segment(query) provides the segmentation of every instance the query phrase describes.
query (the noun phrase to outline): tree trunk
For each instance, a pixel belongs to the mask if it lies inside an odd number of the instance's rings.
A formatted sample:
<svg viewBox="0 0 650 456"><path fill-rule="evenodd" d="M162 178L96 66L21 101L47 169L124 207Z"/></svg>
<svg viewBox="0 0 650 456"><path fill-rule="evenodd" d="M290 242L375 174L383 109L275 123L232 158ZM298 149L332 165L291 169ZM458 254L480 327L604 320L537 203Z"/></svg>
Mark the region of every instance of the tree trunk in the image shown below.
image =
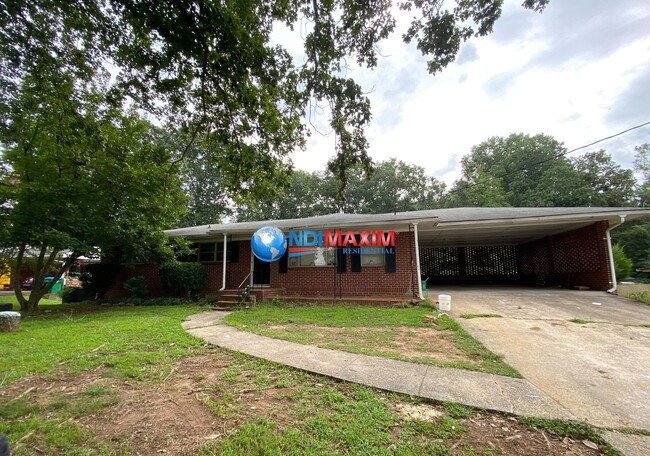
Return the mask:
<svg viewBox="0 0 650 456"><path fill-rule="evenodd" d="M31 294L29 300L24 300L20 303L20 307L21 311L26 313L30 313L34 312L38 310L38 300L32 300Z"/></svg>

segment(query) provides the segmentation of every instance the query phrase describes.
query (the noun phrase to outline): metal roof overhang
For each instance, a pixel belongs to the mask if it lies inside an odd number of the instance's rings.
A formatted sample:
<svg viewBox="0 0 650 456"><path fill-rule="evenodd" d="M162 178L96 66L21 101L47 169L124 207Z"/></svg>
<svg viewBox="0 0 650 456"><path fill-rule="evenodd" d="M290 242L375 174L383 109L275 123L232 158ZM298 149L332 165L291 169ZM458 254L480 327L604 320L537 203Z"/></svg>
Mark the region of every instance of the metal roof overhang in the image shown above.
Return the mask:
<svg viewBox="0 0 650 456"><path fill-rule="evenodd" d="M266 225L276 226L281 229L286 233L291 230L342 230L367 231L374 230L402 232L407 232L411 229L413 224L417 223L419 227L425 227L429 229L435 228L438 223L438 217L429 217L425 218L416 218L407 220L391 221L382 220L378 221L340 222L312 224L309 223L305 224L299 222L287 223L268 222L259 225L259 227ZM219 228L209 231L208 236L214 238L226 234L231 235L233 239L248 239L254 233L257 228L253 229L248 228L243 230L225 225L221 225Z"/></svg>
<svg viewBox="0 0 650 456"><path fill-rule="evenodd" d="M481 220L446 222L442 221L433 229L419 229L419 243L421 247L452 247L490 245L515 245L524 243L587 226L602 220L607 220L610 226L620 223L621 216L625 216L626 222L646 216L645 214L622 211L614 213L605 213L579 214L488 220Z"/></svg>

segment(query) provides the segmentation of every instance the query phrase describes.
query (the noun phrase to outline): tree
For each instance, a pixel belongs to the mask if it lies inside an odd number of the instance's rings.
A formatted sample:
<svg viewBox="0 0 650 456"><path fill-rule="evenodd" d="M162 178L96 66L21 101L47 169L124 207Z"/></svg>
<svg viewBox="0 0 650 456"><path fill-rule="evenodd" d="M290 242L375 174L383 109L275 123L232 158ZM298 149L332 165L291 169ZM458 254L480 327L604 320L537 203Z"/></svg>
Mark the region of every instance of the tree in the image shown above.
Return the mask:
<svg viewBox="0 0 650 456"><path fill-rule="evenodd" d="M22 311L35 311L41 298L56 281L43 284L44 277L54 268L56 280L80 256L101 252L125 262L148 261L151 251L157 249L165 239L161 231L175 218L182 203L179 180L171 170L172 152L165 146L162 134L133 112L125 114L107 102L102 91L102 81L87 81L83 91L74 86L79 80L54 64L43 68L40 74L25 76L0 134L0 140L4 146L2 161L5 172L0 190L0 198L5 202L0 218L0 228L4 235L0 241L3 247L16 249L12 262L12 274L16 277L31 250L37 251L33 285L29 298L23 296L20 287L16 287L16 295Z"/></svg>
<svg viewBox="0 0 650 456"><path fill-rule="evenodd" d="M215 161L209 157L205 157L194 147L180 165L183 192L187 198L187 210L179 219L175 226L182 227L220 223L223 216L231 214L229 203L224 187L222 173Z"/></svg>
<svg viewBox="0 0 650 456"><path fill-rule="evenodd" d="M612 236L615 242L621 246L625 253L632 261L635 268L645 267L647 262L650 257L650 221L646 219L642 219L644 220L627 223L612 231Z"/></svg>
<svg viewBox="0 0 650 456"><path fill-rule="evenodd" d="M451 190L443 196L443 205L446 207L501 207L509 205L506 198L501 179L489 176L482 168L476 168L469 179L460 179L455 182Z"/></svg>
<svg viewBox="0 0 650 456"><path fill-rule="evenodd" d="M345 185L347 170L356 165L371 168L364 130L371 118L370 103L359 84L343 71L351 60L371 69L377 65L380 42L394 32L396 24L389 0L309 2L287 1L218 2L213 0L159 0L153 3L128 0L13 0L0 5L0 114L13 104L22 80L42 65L56 60L64 72L82 79L104 68L112 68L115 76L110 88L110 97L117 102L128 100L174 132L177 126L190 143L203 135L222 172L224 188L233 193L265 192L258 182L270 182L290 168L286 156L297 147L304 147L307 130L302 117L313 105L323 102L328 108L330 125L337 137L336 153L329 170ZM433 75L454 60L462 43L472 37L488 35L502 12L502 0L459 0L448 6L439 1L403 0L399 8L415 12L404 38L406 43L414 42L422 54L429 57L428 69ZM291 28L296 24L309 24L304 34L304 60L297 66L286 49L273 43L272 31L281 25ZM549 0L524 0L523 7L541 12Z"/></svg>
<svg viewBox="0 0 650 456"><path fill-rule="evenodd" d="M445 184L432 177L427 176L425 170L420 166L408 164L400 160L393 158L375 164L373 174L368 178L364 177L363 169L357 168L350 172L347 184L344 192L345 200L338 208L347 213L365 213L372 214L430 209L439 207L440 198L445 188Z"/></svg>
<svg viewBox="0 0 650 456"><path fill-rule="evenodd" d="M613 161L611 155L602 150L586 153L570 160L585 184L592 190L585 205L599 207L620 207L631 206L634 202L636 182L632 169L623 169Z"/></svg>
<svg viewBox="0 0 650 456"><path fill-rule="evenodd" d="M560 143L550 136L541 134L536 135L512 134L506 138L493 137L472 148L471 153L460 160L463 172L461 180L477 186L477 177L484 179L497 179L501 181L500 188L508 204L515 207L530 206L580 206L584 204L584 195L588 192L583 181L564 155L567 151Z"/></svg>
<svg viewBox="0 0 650 456"><path fill-rule="evenodd" d="M335 199L336 188L331 181L325 178L322 172L308 172L297 170L291 173L289 187L280 190L276 195L271 193L265 197L261 198L249 199L236 207L237 221L250 221L301 218L328 214L338 211Z"/></svg>
<svg viewBox="0 0 650 456"><path fill-rule="evenodd" d="M335 176L328 172L312 172L296 171L292 173L290 186L281 192L278 197L270 197L237 206L237 221L267 220L310 217L338 212L371 214L430 209L440 207L440 200L445 188L445 184L432 177L426 175L424 168L416 165L412 165L393 159L373 164L374 171L370 177L366 176L360 166L353 168L348 174L348 181L343 194L344 202L337 200L338 187Z"/></svg>
<svg viewBox="0 0 650 456"><path fill-rule="evenodd" d="M635 147L635 160L634 162L636 171L642 174L643 180L638 190L639 194L640 204L644 208L650 201L650 143L648 143Z"/></svg>

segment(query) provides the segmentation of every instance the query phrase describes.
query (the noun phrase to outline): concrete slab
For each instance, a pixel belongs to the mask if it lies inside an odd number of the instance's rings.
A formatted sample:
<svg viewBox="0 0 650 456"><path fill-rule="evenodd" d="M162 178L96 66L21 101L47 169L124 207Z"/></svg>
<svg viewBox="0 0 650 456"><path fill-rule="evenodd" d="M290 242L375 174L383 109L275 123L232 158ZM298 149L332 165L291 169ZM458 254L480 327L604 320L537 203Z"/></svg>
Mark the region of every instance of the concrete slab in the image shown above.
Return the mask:
<svg viewBox="0 0 650 456"><path fill-rule="evenodd" d="M458 317L462 314L496 313L505 316L501 318L456 319L460 324L492 351L501 355L529 381L580 419L601 427L630 427L650 429L650 370L645 368L650 360L650 328L623 324L641 325L650 320L650 307L620 298L592 292L581 292L565 290L535 290L478 288L470 290L452 290L452 315ZM567 321L573 317L601 323L578 324Z"/></svg>
<svg viewBox="0 0 650 456"><path fill-rule="evenodd" d="M621 433L609 431L605 431L601 434L605 440L626 456L646 456L650 455L650 436L634 435L623 434Z"/></svg>
<svg viewBox="0 0 650 456"><path fill-rule="evenodd" d="M650 306L600 291L583 291L558 289L509 287L450 287L430 289L427 293L433 300L437 299L437 294L448 294L452 296L452 315L463 313L486 313L486 309L509 318L541 320L563 320L578 319L611 323L624 325L629 324L635 325L650 324Z"/></svg>
<svg viewBox="0 0 650 456"><path fill-rule="evenodd" d="M219 323L222 318L229 314L228 312L216 311L210 311L197 314L193 315L186 318L181 322L182 327L186 330L203 327L212 326Z"/></svg>
<svg viewBox="0 0 650 456"><path fill-rule="evenodd" d="M358 355L354 362L339 370L335 376L337 378L348 381L374 387L385 390L416 396L418 395L427 370L427 366L399 361L362 355Z"/></svg>
<svg viewBox="0 0 650 456"><path fill-rule="evenodd" d="M434 399L460 403L466 405L525 416L532 416L556 419L576 419L573 415L527 381L523 379L518 379L456 369L447 369L430 367L422 385L419 396Z"/></svg>

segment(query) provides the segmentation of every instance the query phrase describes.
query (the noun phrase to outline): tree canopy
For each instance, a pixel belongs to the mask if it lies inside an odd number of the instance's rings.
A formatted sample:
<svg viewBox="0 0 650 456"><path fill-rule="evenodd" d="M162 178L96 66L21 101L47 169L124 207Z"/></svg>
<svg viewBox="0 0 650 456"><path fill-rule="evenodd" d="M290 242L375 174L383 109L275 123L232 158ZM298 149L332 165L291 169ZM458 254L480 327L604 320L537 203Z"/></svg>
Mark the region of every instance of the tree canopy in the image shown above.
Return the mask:
<svg viewBox="0 0 650 456"><path fill-rule="evenodd" d="M365 176L361 168L355 167L348 174L348 181L343 194L343 201L338 199L336 178L328 170L310 173L303 171L296 171L292 173L290 185L277 196L255 200L237 207L237 221L272 220L276 219L299 218L330 214L335 212L375 214L397 211L408 211L437 208L445 188L445 184L426 174L425 169L393 158L382 162L373 163L374 173L370 176Z"/></svg>
<svg viewBox="0 0 650 456"><path fill-rule="evenodd" d="M20 286L16 286L16 295L23 310L32 311L49 288L42 280L51 274L58 278L79 256L99 253L117 257L126 262L147 261L152 251L159 248L164 239L161 230L177 217L182 203L179 178L170 165L173 152L166 146L162 132L143 120L134 112L123 112L104 100L101 85L89 80L84 91L73 87L77 81L62 69L54 67L48 75L43 68L42 77L30 76L24 79L5 118L6 122L1 137L5 149L2 156L3 179L0 188L0 199L4 202L0 226L2 232L1 247L13 250L12 273L15 281L19 280L21 267L29 257L35 257L34 283L28 300L21 294Z"/></svg>
<svg viewBox="0 0 650 456"><path fill-rule="evenodd" d="M18 87L28 75L36 75L43 65L58 65L64 72L83 80L105 68L113 74L107 96L115 103L131 102L171 129L179 128L190 142L204 134L204 143L222 170L225 188L241 193L256 191L258 181L272 181L288 168L287 155L297 147L302 147L307 130L302 117L310 103L324 101L329 108L329 122L337 137L335 155L329 170L344 183L347 169L359 164L368 169L370 164L364 130L371 118L370 103L359 84L344 71L349 60L370 68L377 65L380 42L394 32L396 20L391 1L352 2L345 0L322 2L276 1L219 2L211 0L158 1L114 0L11 0L0 5L0 90L3 112L14 102ZM404 37L406 43L413 42L428 59L428 70L435 74L451 62L457 54L461 43L474 36L488 35L502 12L502 0L441 2L404 0L398 6L415 14ZM280 24L291 28L297 23L308 24L304 37L304 62L296 62L284 47L273 44L272 33ZM524 0L523 7L541 11L549 0Z"/></svg>
<svg viewBox="0 0 650 456"><path fill-rule="evenodd" d="M471 152L461 159L462 176L455 184L447 199L447 206L494 206L509 205L515 207L556 206L564 207L579 206L629 206L635 204L636 182L632 170L621 169L604 150L586 153L578 157L569 159L566 148L553 137L542 134L532 135L512 134L507 137L493 137L472 148Z"/></svg>

